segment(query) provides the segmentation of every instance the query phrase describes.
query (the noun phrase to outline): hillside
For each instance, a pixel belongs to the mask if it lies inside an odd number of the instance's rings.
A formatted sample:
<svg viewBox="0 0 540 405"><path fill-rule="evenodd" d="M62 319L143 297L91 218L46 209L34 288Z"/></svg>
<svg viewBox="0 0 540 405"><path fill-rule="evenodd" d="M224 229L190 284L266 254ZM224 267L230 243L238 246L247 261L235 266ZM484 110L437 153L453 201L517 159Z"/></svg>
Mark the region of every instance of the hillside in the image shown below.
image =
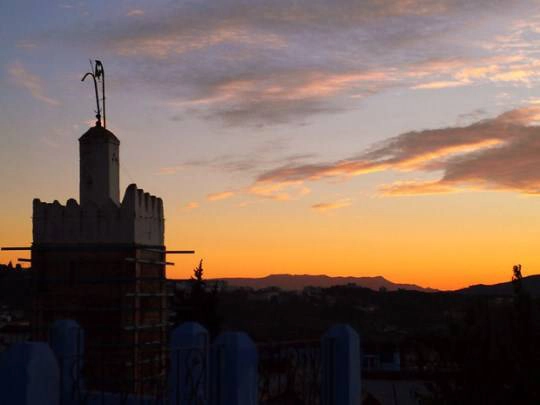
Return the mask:
<svg viewBox="0 0 540 405"><path fill-rule="evenodd" d="M477 295L499 295L501 296L513 294L513 287L511 281L507 282L490 285L479 284L455 291L464 294ZM533 275L522 278L523 289L531 295L536 297L540 296L540 275Z"/></svg>
<svg viewBox="0 0 540 405"><path fill-rule="evenodd" d="M218 280L225 281L229 286L238 287L249 287L257 289L272 287L277 287L287 290L300 290L306 287L321 287L326 288L339 285L353 284L357 286L378 290L384 288L389 291L393 291L401 289L430 292L437 291L429 288L425 288L412 284L402 284L394 283L381 276L369 277L333 277L325 275L304 275L276 274L260 278L224 278Z"/></svg>

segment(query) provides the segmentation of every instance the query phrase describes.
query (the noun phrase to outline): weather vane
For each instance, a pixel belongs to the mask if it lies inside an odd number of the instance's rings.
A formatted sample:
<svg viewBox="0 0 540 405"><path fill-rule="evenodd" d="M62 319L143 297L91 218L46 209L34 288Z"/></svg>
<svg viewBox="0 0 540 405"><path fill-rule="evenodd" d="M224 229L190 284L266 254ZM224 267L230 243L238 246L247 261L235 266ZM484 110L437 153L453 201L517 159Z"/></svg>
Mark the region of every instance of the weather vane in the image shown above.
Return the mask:
<svg viewBox="0 0 540 405"><path fill-rule="evenodd" d="M97 126L101 126L101 111L103 111L103 125L106 129L105 95L105 75L103 65L101 61L95 59L94 63L90 60L91 71L86 73L82 78L81 81L85 80L87 76L91 76L93 80L95 93L97 110L96 111ZM102 97L100 101L98 87L98 82L101 82L102 87L101 92Z"/></svg>

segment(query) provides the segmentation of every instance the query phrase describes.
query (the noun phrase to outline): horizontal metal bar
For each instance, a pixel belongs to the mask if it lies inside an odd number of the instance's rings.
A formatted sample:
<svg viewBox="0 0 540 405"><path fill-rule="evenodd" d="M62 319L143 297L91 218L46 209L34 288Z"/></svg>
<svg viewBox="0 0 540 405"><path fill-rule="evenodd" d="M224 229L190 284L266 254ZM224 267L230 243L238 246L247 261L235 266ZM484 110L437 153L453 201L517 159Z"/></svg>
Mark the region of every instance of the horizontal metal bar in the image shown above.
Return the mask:
<svg viewBox="0 0 540 405"><path fill-rule="evenodd" d="M98 331L107 331L109 336L116 341L126 337L125 334L129 333L130 335L134 332L133 325L129 324L124 326L117 323L112 323L108 324L85 324L85 330ZM47 324L48 325L40 325L30 326L27 330L49 331L51 325ZM174 322L168 322L159 328L163 328L174 325ZM145 329L159 329L157 327L149 326ZM114 335L112 334L114 331Z"/></svg>
<svg viewBox="0 0 540 405"><path fill-rule="evenodd" d="M142 293L129 293L125 294L125 296L130 297L135 297L133 296L139 297L166 296L174 296L174 294L170 293L146 293L140 292Z"/></svg>
<svg viewBox="0 0 540 405"><path fill-rule="evenodd" d="M155 351L161 350L165 351L167 348L167 342L153 341L152 342L132 343L110 343L90 344L86 344L86 348L90 349L109 348L127 348L138 347L138 348L142 347L147 349L151 347L156 347Z"/></svg>
<svg viewBox="0 0 540 405"><path fill-rule="evenodd" d="M16 259L20 262L27 262L31 263L32 261L31 259L21 258Z"/></svg>
<svg viewBox="0 0 540 405"><path fill-rule="evenodd" d="M169 262L153 261L145 259L127 258L125 258L125 261L131 262L144 264L163 265L174 265L174 263Z"/></svg>
<svg viewBox="0 0 540 405"><path fill-rule="evenodd" d="M147 248L143 248L145 249L140 249L142 250L152 252L170 254L193 254L196 252L193 250L166 250Z"/></svg>
<svg viewBox="0 0 540 405"><path fill-rule="evenodd" d="M63 244L44 244L34 243L32 247L24 250L43 251L127 251L140 250L144 251L153 249L157 250L161 249L161 246L143 245L124 243L85 243Z"/></svg>
<svg viewBox="0 0 540 405"><path fill-rule="evenodd" d="M162 371L149 377L135 378L112 378L108 375L106 382L110 385L121 383L134 383L142 381L142 382L150 380L160 381L165 375ZM108 395L112 395L113 398L127 395L129 396L133 394L131 391L127 392L123 391L121 392L118 391L114 392L108 393ZM105 391L96 389L88 390L88 393L99 396L105 393ZM121 364L125 366L125 363L115 362L106 362L104 361L99 363L102 365L109 364L117 365ZM162 401L162 397L158 402L154 402L158 397L153 397L152 403L167 403ZM120 402L117 401L113 403L126 403L124 399ZM100 401L95 401L95 403L103 403ZM145 403L150 403L145 400L144 404ZM87 401L83 402L87 404ZM112 403L111 401L106 403Z"/></svg>
<svg viewBox="0 0 540 405"><path fill-rule="evenodd" d="M124 330L129 331L136 330L153 329L157 329L164 328L170 325L168 324L170 323L161 323L159 324L135 325L122 327Z"/></svg>
<svg viewBox="0 0 540 405"><path fill-rule="evenodd" d="M117 245L111 244L113 245L53 245L49 246L45 245L26 246L6 247L0 247L0 250L11 251L26 251L34 249L37 250L105 250L128 249L132 249L169 254L194 254L196 250L164 250L148 248L139 247L136 245L129 245L121 244Z"/></svg>
<svg viewBox="0 0 540 405"><path fill-rule="evenodd" d="M167 308L166 309L165 305L161 307L149 307L145 306L127 307L120 306L116 307L74 307L70 306L69 308L63 307L40 307L39 310L41 312L65 312L69 313L78 312L131 312L135 310L144 313L155 313L166 312Z"/></svg>
<svg viewBox="0 0 540 405"><path fill-rule="evenodd" d="M72 279L64 278L54 278L42 277L36 276L38 281L39 281L40 285L53 284L59 283L62 284L100 284L121 283L132 284L139 281L154 281L167 282L167 279L164 277L147 277L137 276L121 278L108 278L106 277L97 279L85 278L76 278Z"/></svg>

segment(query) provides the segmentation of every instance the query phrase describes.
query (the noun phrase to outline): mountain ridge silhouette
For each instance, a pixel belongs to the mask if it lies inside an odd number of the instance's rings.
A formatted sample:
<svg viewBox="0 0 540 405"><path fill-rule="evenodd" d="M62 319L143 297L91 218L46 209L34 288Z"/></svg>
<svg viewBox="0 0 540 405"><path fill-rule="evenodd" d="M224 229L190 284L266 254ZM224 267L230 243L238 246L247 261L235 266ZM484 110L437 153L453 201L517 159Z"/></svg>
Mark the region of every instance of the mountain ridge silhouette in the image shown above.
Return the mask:
<svg viewBox="0 0 540 405"><path fill-rule="evenodd" d="M454 292L473 295L487 295L508 296L514 294L513 286L511 281L488 285L484 284L478 284L457 290ZM540 297L540 274L524 276L522 282L523 290L533 296Z"/></svg>
<svg viewBox="0 0 540 405"><path fill-rule="evenodd" d="M226 282L229 286L236 287L250 287L255 289L259 289L273 287L278 287L285 290L300 290L306 287L319 287L326 288L339 285L354 284L358 286L377 290L384 288L389 291L395 291L399 289L403 289L427 292L434 292L439 290L419 286L414 284L395 283L382 276L361 277L345 276L311 275L305 274L273 274L262 277L256 278L249 278L233 277L212 279Z"/></svg>

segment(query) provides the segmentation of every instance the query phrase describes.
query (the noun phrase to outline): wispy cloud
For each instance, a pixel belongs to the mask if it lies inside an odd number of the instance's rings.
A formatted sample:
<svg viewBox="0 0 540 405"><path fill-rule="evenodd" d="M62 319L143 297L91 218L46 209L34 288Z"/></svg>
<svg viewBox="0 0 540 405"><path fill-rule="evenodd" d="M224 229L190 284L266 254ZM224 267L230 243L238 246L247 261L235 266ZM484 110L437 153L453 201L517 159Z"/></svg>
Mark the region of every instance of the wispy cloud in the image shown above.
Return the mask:
<svg viewBox="0 0 540 405"><path fill-rule="evenodd" d="M343 208L350 206L352 202L350 198L344 198L346 199L341 199L336 201L323 203L319 203L312 205L312 209L319 212L325 212L338 209Z"/></svg>
<svg viewBox="0 0 540 405"><path fill-rule="evenodd" d="M321 71L294 70L277 71L270 75L263 72L254 75L249 79L233 77L210 85L194 99L171 103L211 118L219 118L228 125L248 124L253 125L278 124L293 121L298 117L343 111L352 108L341 100L334 99L335 97L354 93L356 97L371 94L391 85L394 79L391 72L362 70L336 73Z"/></svg>
<svg viewBox="0 0 540 405"><path fill-rule="evenodd" d="M173 175L182 170L186 167L182 165L177 165L175 166L167 166L159 168L158 172L156 173L159 175Z"/></svg>
<svg viewBox="0 0 540 405"><path fill-rule="evenodd" d="M310 193L311 190L300 182L296 181L286 181L282 182L257 182L243 191L244 193L256 196L279 201L286 201L298 199Z"/></svg>
<svg viewBox="0 0 540 405"><path fill-rule="evenodd" d="M153 89L171 111L171 119L185 116L219 120L227 125L261 126L293 123L301 125L314 115L339 113L359 108L362 99L395 87L423 90L466 86L489 82L532 84L540 79L537 73L538 56L530 52L513 53L510 58L502 37L519 29L510 41L518 41L533 28L514 27L509 24L497 24L497 33L482 41L471 41L468 35L471 27L487 27L486 31L493 33L493 18L508 14L506 22L511 22L513 16L533 15L537 8L518 0L509 5L489 0L445 0L355 1L349 0L251 1L248 8L242 0L225 0L217 2L203 0L199 2L183 2L142 14L131 10L139 18L130 18L105 29L86 29L73 35L62 35L63 40L99 40L106 52L112 52L125 67L126 77Z"/></svg>
<svg viewBox="0 0 540 405"><path fill-rule="evenodd" d="M218 201L227 199L233 197L236 193L232 191L223 191L225 192L220 192L209 194L207 196L207 200L210 201Z"/></svg>
<svg viewBox="0 0 540 405"><path fill-rule="evenodd" d="M304 185L302 181L284 181L282 182L256 182L250 186L234 190L228 190L216 193L210 194L206 197L210 201L215 201L229 198L236 195L251 196L277 201L290 201L297 200L310 193L311 191L308 187Z"/></svg>
<svg viewBox="0 0 540 405"><path fill-rule="evenodd" d="M259 174L251 188L255 189L285 190L292 185L302 187L305 182L336 178L344 179L369 173L391 170L405 172L444 173L440 179L422 182L414 181L399 182L381 187L379 191L384 195L428 194L454 192L465 189L504 190L530 194L540 194L540 174L537 169L540 163L540 106L536 104L505 112L494 118L481 120L467 126L446 128L404 133L378 144L356 156L338 161L300 165L287 165Z"/></svg>
<svg viewBox="0 0 540 405"><path fill-rule="evenodd" d="M193 201L188 203L183 207L187 210L191 210L196 209L200 207L200 204L197 202Z"/></svg>
<svg viewBox="0 0 540 405"><path fill-rule="evenodd" d="M144 10L140 9L132 9L128 11L126 15L130 17L133 17L142 16L145 14Z"/></svg>
<svg viewBox="0 0 540 405"><path fill-rule="evenodd" d="M198 37L181 33L174 33L138 38L123 38L114 44L114 50L119 54L123 56L138 56L162 59L168 59L174 56L182 55L186 53L209 48L228 43L235 43L250 46L257 44L260 45L279 47L284 45L277 35L264 35L260 36L256 34L240 28L218 27L210 32L206 32Z"/></svg>
<svg viewBox="0 0 540 405"><path fill-rule="evenodd" d="M50 105L56 106L60 105L59 101L46 95L45 87L40 77L28 71L22 63L17 61L8 67L8 72L11 79L15 84L28 91L35 99Z"/></svg>
<svg viewBox="0 0 540 405"><path fill-rule="evenodd" d="M16 47L22 49L30 50L36 48L37 46L36 42L35 41L25 40L20 40L16 42Z"/></svg>
<svg viewBox="0 0 540 405"><path fill-rule="evenodd" d="M294 154L276 157L279 152L284 150L282 142L274 142L261 145L253 150L248 154L226 154L218 155L212 158L206 159L189 160L179 165L160 168L160 174L173 174L183 169L204 167L223 172L223 171L235 173L237 172L253 174L265 168L274 167L277 165L290 164L296 164L313 158L317 155L308 153L300 154Z"/></svg>
<svg viewBox="0 0 540 405"><path fill-rule="evenodd" d="M457 87L463 86L469 83L465 82L455 81L434 81L436 82L431 82L423 83L413 86L413 89L439 89Z"/></svg>
<svg viewBox="0 0 540 405"><path fill-rule="evenodd" d="M456 188L449 184L442 184L438 181L400 181L392 184L380 186L379 191L382 196L394 196L417 195L421 195L444 194L457 192Z"/></svg>
<svg viewBox="0 0 540 405"><path fill-rule="evenodd" d="M415 89L427 89L432 90L465 86L486 83L531 83L540 79L537 67L540 66L540 58L516 54L511 56L505 55L498 55L472 58L441 60L417 65L418 70L411 72L410 76L420 79L411 87Z"/></svg>

